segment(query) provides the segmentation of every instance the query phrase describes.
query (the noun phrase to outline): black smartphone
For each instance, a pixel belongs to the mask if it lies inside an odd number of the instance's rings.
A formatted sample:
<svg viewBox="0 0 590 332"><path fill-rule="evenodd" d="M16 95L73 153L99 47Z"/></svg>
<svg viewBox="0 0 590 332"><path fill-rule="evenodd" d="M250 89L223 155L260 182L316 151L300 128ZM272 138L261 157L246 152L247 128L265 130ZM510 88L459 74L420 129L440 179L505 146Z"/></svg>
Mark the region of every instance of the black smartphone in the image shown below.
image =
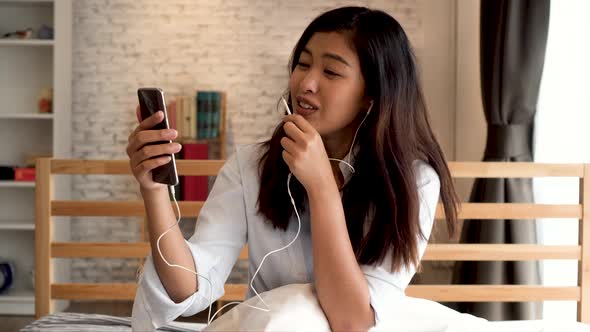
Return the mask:
<svg viewBox="0 0 590 332"><path fill-rule="evenodd" d="M164 112L164 120L152 127L152 130L169 129L168 115L167 115L165 99L163 90L158 88L139 88L137 92L139 101L141 119L143 120L160 110ZM152 177L154 182L162 183L168 185L175 186L179 183L174 154L168 154L171 158L170 162L164 165L159 166L152 170ZM150 145L171 143L172 140L147 143ZM163 156L163 155L153 157L155 158Z"/></svg>

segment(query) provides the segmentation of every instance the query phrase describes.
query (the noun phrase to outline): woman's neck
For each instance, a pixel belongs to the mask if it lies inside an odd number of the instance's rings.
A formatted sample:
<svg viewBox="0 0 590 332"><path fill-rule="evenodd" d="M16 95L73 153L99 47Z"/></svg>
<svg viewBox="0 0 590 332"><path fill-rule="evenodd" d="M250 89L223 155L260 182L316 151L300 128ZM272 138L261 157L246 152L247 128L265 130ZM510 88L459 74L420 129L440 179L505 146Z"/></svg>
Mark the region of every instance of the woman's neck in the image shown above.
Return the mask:
<svg viewBox="0 0 590 332"><path fill-rule="evenodd" d="M344 130L339 133L332 135L328 137L322 137L322 138L328 157L340 160L345 160L346 157L350 150L350 146L353 138L352 135L345 130ZM340 163L334 160L330 161L331 166L338 189L341 190L344 183L344 177L341 171L340 167Z"/></svg>
<svg viewBox="0 0 590 332"><path fill-rule="evenodd" d="M339 131L328 136L322 136L323 143L329 158L333 158L343 160L349 152L352 144L353 136L355 132L357 123L355 122L349 126Z"/></svg>
<svg viewBox="0 0 590 332"><path fill-rule="evenodd" d="M347 137L343 135L339 137L334 137L334 136L327 138L323 138L323 143L329 158L341 159L340 160L344 159L349 152L352 139L352 137Z"/></svg>

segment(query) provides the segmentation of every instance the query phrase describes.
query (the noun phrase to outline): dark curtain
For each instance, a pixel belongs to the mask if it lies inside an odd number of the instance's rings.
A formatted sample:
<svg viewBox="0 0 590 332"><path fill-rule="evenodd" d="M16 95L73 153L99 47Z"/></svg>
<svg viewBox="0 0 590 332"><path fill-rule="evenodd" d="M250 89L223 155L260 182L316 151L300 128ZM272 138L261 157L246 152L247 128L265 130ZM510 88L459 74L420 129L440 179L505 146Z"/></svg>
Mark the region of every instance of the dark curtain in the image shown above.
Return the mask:
<svg viewBox="0 0 590 332"><path fill-rule="evenodd" d="M487 142L483 161L522 162L532 162L533 127L545 54L549 20L550 0L481 0L480 47L481 81L484 111L488 125ZM515 262L457 262L453 272L453 284L541 284L539 264L535 261ZM465 220L461 235L461 243L537 243L535 220ZM476 179L471 194L470 202L526 203L533 202L532 179ZM456 303L452 305L455 309L491 320L506 320L541 319L542 303L483 303Z"/></svg>

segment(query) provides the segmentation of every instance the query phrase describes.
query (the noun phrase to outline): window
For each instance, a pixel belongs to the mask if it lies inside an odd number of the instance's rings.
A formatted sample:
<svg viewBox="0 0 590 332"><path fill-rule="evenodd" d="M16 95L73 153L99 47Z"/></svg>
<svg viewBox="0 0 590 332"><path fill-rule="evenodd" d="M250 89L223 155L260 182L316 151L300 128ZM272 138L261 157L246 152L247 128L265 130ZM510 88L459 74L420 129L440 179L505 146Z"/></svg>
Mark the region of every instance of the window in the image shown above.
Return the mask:
<svg viewBox="0 0 590 332"><path fill-rule="evenodd" d="M570 1L552 1L546 55L535 124L535 162L550 163L590 163L590 42L590 21L586 18L590 10L590 0L572 0ZM536 203L557 204L578 204L578 179L557 179L546 178L533 180ZM548 245L571 245L578 242L578 221L569 219L539 219L539 242ZM577 261L557 261L547 260L542 262L542 279L545 286L572 286L577 284ZM546 301L543 310L543 319L576 320L576 302Z"/></svg>

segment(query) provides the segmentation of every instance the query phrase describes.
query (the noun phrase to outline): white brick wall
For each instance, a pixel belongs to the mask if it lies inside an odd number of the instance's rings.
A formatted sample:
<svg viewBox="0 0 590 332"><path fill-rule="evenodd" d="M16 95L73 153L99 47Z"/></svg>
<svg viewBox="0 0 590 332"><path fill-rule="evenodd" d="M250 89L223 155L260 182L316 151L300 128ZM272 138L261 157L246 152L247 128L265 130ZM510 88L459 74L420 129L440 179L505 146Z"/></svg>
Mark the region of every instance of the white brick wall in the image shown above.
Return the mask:
<svg viewBox="0 0 590 332"><path fill-rule="evenodd" d="M306 26L321 12L344 5L362 5L384 10L399 20L413 42L419 59L423 44L422 1L398 0L351 1L223 0L119 1L86 0L74 2L73 47L73 157L86 158L126 158L125 149L128 135L136 125L135 108L137 102L136 89L141 86L159 86L169 94L189 93L197 89L215 89L227 91L228 100L228 125L236 143L248 143L267 138L278 121L278 115L275 109L277 99L287 86L288 75L287 64L292 49ZM136 220L110 218L102 224L98 218L83 218L72 222L73 241L136 241L140 223ZM132 178L122 176L102 177L74 178L74 195L80 198L134 199L138 197L136 184ZM137 265L134 261L116 260L76 260L72 265L73 281L124 281L134 278Z"/></svg>

